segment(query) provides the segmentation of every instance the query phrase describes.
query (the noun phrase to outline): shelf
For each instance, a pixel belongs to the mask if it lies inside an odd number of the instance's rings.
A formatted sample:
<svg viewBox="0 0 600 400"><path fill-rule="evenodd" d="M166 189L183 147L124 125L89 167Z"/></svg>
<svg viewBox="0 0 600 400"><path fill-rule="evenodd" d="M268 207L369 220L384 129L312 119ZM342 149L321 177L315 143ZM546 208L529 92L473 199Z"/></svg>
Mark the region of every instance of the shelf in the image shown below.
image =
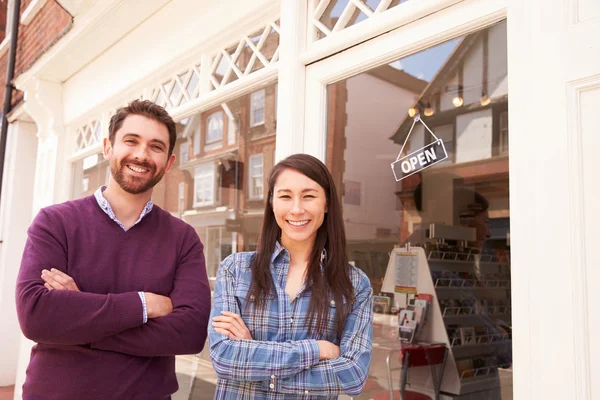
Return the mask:
<svg viewBox="0 0 600 400"><path fill-rule="evenodd" d="M456 289L465 290L498 289L510 289L511 280L482 280L455 278L437 278L434 285L436 289L451 290L458 290Z"/></svg>
<svg viewBox="0 0 600 400"><path fill-rule="evenodd" d="M497 378L497 372L498 368L502 368L503 364L498 365L481 367L480 368L467 370L461 372L460 378L462 382L468 381L472 382L476 380L482 381L486 378ZM471 376L465 377L468 373Z"/></svg>
<svg viewBox="0 0 600 400"><path fill-rule="evenodd" d="M479 319L479 320L487 318L491 320L495 320L500 319L510 320L510 313L503 313L501 314L482 314L460 315L453 315L445 316L444 321L446 325L455 324L459 324L464 323L468 321L475 320Z"/></svg>
<svg viewBox="0 0 600 400"><path fill-rule="evenodd" d="M478 256L480 256L480 262L482 263L498 265L510 265L510 256L507 252L502 258L494 254L479 254L472 252L455 252L436 250L430 250L427 256L427 261L439 261L462 262L475 262Z"/></svg>
<svg viewBox="0 0 600 400"><path fill-rule="evenodd" d="M502 315L506 315L510 314L511 310L511 306L489 306L484 308L488 311L484 313L478 312L476 307L446 307L442 310L442 314L443 318L452 317L459 317L466 316L464 317L475 316L485 316Z"/></svg>
<svg viewBox="0 0 600 400"><path fill-rule="evenodd" d="M487 335L477 335L473 337L469 343L463 344L461 338L453 338L450 344L453 350L455 349L462 348L474 347L506 343L511 341L508 335L500 334L489 334Z"/></svg>

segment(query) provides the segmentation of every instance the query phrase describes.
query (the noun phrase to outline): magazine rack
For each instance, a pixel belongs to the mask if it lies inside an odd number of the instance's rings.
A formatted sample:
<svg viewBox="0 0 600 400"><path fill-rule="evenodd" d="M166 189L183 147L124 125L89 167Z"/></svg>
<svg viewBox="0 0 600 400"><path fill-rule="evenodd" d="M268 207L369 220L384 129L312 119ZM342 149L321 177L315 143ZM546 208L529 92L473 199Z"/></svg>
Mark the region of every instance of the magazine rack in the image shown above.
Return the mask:
<svg viewBox="0 0 600 400"><path fill-rule="evenodd" d="M418 261L417 292L434 294L426 324L420 332L418 340L426 342L445 343L449 350L448 361L445 366L441 388L442 393L452 395L455 399L466 398L469 393L480 392L500 392L500 380L498 370L510 367L512 350L511 337L510 274L510 266L504 253L501 257L483 256L460 249L458 252L407 246L394 249L388 268L393 267L395 257L408 254L416 254ZM421 386L425 389L431 389L433 380L427 368L412 373L411 379L417 387Z"/></svg>

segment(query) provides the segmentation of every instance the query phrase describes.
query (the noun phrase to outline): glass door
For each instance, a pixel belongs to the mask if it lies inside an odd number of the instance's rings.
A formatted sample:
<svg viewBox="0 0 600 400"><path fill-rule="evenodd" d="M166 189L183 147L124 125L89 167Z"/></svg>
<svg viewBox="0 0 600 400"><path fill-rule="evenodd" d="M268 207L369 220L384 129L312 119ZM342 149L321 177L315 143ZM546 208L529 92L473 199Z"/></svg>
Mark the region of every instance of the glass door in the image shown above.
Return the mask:
<svg viewBox="0 0 600 400"><path fill-rule="evenodd" d="M367 386L360 398L376 398L380 392L398 391L403 377L397 369L401 338L399 326L421 325L412 342L433 344L442 343L450 350L440 390L452 398L471 399L512 399L512 332L508 128L507 26L500 13L478 13L476 9L463 4L450 11L442 11L421 25L417 22L310 66L307 71L307 86L305 150L325 160L336 181L343 205L349 260L369 276L374 292L373 356ZM418 257L418 278L413 292L399 291L394 255L402 249ZM410 375L411 390L432 395L434 391L434 376L429 369L417 368ZM414 293L433 296L426 320L417 318L412 311L418 298Z"/></svg>

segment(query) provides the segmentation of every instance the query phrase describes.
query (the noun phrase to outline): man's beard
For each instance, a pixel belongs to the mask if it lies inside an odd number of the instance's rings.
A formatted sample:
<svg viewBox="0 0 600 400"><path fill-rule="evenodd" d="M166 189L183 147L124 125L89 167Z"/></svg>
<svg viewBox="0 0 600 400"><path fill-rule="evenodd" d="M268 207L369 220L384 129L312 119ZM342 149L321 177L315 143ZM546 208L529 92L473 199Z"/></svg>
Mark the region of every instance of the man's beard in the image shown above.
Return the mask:
<svg viewBox="0 0 600 400"><path fill-rule="evenodd" d="M129 160L123 160L120 164L116 160L110 165L112 177L123 190L131 194L138 194L143 193L153 188L161 180L165 173L165 169L164 167L156 174L157 169L155 164L139 161L133 162ZM150 171L150 177L148 178L137 177L131 174L126 176L124 169L128 169L127 164L130 164Z"/></svg>

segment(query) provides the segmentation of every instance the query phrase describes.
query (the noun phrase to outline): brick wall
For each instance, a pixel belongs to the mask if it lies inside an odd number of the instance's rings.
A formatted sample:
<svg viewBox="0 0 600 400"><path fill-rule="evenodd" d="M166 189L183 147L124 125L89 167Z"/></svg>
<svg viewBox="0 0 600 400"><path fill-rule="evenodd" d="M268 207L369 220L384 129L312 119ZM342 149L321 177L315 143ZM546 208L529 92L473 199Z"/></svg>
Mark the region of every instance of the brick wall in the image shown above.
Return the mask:
<svg viewBox="0 0 600 400"><path fill-rule="evenodd" d="M54 0L48 0L44 6L27 26L21 24L19 27L19 32L15 70L15 77L26 71L54 44L69 30L72 24L72 17ZM8 50L0 59L0 78L3 82L0 86L0 102L3 102L6 72L8 60ZM15 91L13 94L13 105L19 102L23 96L21 92ZM21 0L21 15L26 8L32 0ZM0 11L0 19L5 22L6 18L2 19L2 14Z"/></svg>

